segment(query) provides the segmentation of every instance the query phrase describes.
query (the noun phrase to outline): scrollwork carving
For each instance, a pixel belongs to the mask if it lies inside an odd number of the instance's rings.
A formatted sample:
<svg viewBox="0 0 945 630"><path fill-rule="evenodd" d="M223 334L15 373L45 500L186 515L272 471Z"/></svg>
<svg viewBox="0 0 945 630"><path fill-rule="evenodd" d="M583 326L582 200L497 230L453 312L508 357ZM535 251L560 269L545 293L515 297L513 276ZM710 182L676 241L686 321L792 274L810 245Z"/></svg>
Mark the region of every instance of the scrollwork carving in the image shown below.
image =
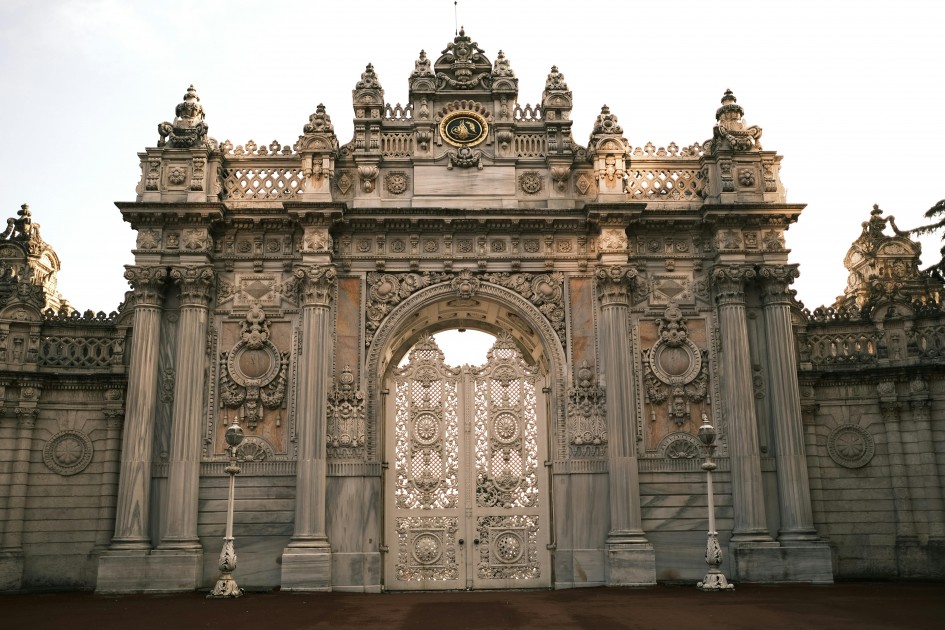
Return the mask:
<svg viewBox="0 0 945 630"><path fill-rule="evenodd" d="M690 404L703 401L707 393L708 380L706 352L701 350L688 337L688 329L681 310L672 302L665 311L663 317L657 319L659 338L650 349L643 351L644 377L647 401L655 405L667 404L667 415L679 426L690 420L691 413Z"/></svg>
<svg viewBox="0 0 945 630"><path fill-rule="evenodd" d="M329 394L328 417L328 438L327 445L329 457L339 459L362 459L364 454L365 440L365 416L364 393L353 387L354 377L350 367L346 365L339 378L339 385Z"/></svg>
<svg viewBox="0 0 945 630"><path fill-rule="evenodd" d="M573 456L600 457L605 456L607 440L605 392L601 386L595 383L593 372L585 359L577 374L577 385L568 390L568 440Z"/></svg>
<svg viewBox="0 0 945 630"><path fill-rule="evenodd" d="M538 274L522 273L518 274L500 273L488 274L483 277L486 281L515 291L535 305L552 326L564 345L566 339L565 306L563 302L564 294L564 275L558 271L546 274Z"/></svg>

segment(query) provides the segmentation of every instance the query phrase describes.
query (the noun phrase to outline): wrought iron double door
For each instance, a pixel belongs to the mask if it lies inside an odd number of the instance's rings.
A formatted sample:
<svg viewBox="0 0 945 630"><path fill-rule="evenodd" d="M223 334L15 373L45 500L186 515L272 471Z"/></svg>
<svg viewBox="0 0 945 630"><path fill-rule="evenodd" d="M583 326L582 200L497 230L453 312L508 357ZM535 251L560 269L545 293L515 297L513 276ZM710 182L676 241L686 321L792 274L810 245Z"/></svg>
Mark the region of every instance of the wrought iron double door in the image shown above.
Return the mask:
<svg viewBox="0 0 945 630"><path fill-rule="evenodd" d="M410 352L408 364L393 373L393 386L388 395L388 422L386 492L386 540L389 552L385 567L386 589L397 590L536 588L551 585L546 459L544 433L544 406L536 369L527 365L511 337L501 335L489 351L486 365L476 368L451 368L443 363L443 354L430 336L420 341Z"/></svg>

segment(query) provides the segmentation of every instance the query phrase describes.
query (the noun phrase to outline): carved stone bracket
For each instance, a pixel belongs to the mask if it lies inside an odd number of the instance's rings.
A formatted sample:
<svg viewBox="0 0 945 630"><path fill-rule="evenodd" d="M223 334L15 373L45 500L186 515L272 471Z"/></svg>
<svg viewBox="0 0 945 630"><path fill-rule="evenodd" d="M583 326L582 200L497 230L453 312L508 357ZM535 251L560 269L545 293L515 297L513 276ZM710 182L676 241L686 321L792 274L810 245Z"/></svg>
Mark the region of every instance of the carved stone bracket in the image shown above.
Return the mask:
<svg viewBox="0 0 945 630"><path fill-rule="evenodd" d="M712 280L716 287L716 297L719 305L732 304L743 304L745 297L745 286L746 282L753 280L757 277L757 271L753 265L724 265L715 267L712 272Z"/></svg>
<svg viewBox="0 0 945 630"><path fill-rule="evenodd" d="M336 270L331 266L298 267L294 273L299 282L298 287L300 295L302 306L327 306L332 302L336 281Z"/></svg>
<svg viewBox="0 0 945 630"><path fill-rule="evenodd" d="M760 267L758 271L766 303L772 304L776 303L789 304L793 299L794 291L790 289L790 285L799 276L798 265L769 265Z"/></svg>
<svg viewBox="0 0 945 630"><path fill-rule="evenodd" d="M160 306L162 301L162 292L169 272L163 267L147 267L127 266L124 276L133 289L133 301L135 306Z"/></svg>
<svg viewBox="0 0 945 630"><path fill-rule="evenodd" d="M595 273L598 289L598 293L602 306L619 305L628 305L629 294L639 275L635 268L615 265L608 267L598 267Z"/></svg>
<svg viewBox="0 0 945 630"><path fill-rule="evenodd" d="M170 277L180 290L181 304L185 306L200 306L205 307L209 304L211 290L214 286L215 274L211 266L188 266L184 267L175 267L170 270Z"/></svg>

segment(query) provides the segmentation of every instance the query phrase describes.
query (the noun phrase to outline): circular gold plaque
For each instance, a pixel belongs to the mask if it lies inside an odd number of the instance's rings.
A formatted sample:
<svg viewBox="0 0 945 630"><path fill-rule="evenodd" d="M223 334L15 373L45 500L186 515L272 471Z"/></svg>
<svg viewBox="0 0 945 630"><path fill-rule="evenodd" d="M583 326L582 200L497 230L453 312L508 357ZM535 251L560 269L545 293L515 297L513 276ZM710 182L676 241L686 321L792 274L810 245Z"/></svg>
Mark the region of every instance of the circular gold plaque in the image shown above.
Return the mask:
<svg viewBox="0 0 945 630"><path fill-rule="evenodd" d="M458 111L449 114L442 119L439 126L441 136L449 143L458 147L467 147L476 145L485 140L488 132L488 125L484 117L474 112L468 111Z"/></svg>

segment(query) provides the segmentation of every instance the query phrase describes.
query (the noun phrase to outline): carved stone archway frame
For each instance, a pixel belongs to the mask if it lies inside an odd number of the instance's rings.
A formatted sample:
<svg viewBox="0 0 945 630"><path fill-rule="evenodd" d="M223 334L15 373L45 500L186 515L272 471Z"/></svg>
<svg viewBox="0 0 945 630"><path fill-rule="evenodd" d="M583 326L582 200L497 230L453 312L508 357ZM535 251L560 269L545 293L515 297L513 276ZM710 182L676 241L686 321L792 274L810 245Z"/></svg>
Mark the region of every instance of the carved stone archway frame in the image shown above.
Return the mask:
<svg viewBox="0 0 945 630"><path fill-rule="evenodd" d="M469 297L494 303L509 310L527 323L540 343L542 353L546 360L551 390L548 394L549 407L548 416L552 440L549 444L549 453L554 460L567 458L566 412L567 408L567 363L561 341L551 324L533 304L512 290L479 280L477 290ZM463 297L450 282L446 281L420 290L396 306L378 327L366 357L365 374L367 383L366 438L369 462L379 458L379 422L383 421L380 404L380 395L391 358L391 346L419 312L440 302ZM447 329L452 325L466 325L465 321L447 322L438 322L437 330Z"/></svg>

